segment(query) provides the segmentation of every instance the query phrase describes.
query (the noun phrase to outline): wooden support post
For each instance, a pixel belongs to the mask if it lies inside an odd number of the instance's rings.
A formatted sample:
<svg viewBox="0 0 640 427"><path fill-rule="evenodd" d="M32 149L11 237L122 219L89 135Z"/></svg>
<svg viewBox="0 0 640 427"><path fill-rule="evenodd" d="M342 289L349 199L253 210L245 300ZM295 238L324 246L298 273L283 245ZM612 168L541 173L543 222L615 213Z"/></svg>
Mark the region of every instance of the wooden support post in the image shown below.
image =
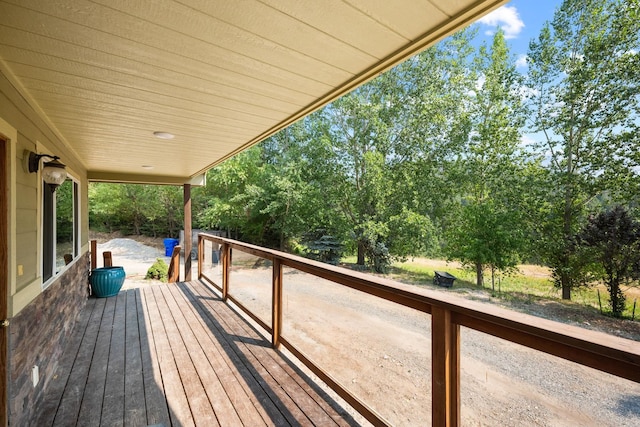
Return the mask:
<svg viewBox="0 0 640 427"><path fill-rule="evenodd" d="M231 265L231 260L232 254L230 245L227 243L223 243L222 246L222 296L223 300L227 300L228 291L229 287L229 277Z"/></svg>
<svg viewBox="0 0 640 427"><path fill-rule="evenodd" d="M9 297L11 286L9 270L9 255L10 251L9 242L9 195L11 194L9 174L10 166L16 160L11 158L8 140L0 134L0 164L2 172L0 172L0 427L6 427L9 422L8 418L9 400L9 388L11 375L9 369L9 329L10 325L9 314ZM16 259L12 258L11 262L15 265Z"/></svg>
<svg viewBox="0 0 640 427"><path fill-rule="evenodd" d="M180 267L180 255L181 247L176 245L173 249L172 255L170 261L168 272L168 283L175 283L180 281L179 277Z"/></svg>
<svg viewBox="0 0 640 427"><path fill-rule="evenodd" d="M192 219L191 196L191 184L183 184L184 200L184 242L185 258L184 262L185 274L185 281L192 281L191 267L192 265L191 259L192 243Z"/></svg>
<svg viewBox="0 0 640 427"><path fill-rule="evenodd" d="M205 245L205 241L203 237L204 236L198 235L198 246L197 250L198 256L198 279L202 278L203 265L204 261Z"/></svg>
<svg viewBox="0 0 640 427"><path fill-rule="evenodd" d="M106 251L104 252L103 253L103 266L106 267L112 267L113 264L112 259L112 255L111 251Z"/></svg>
<svg viewBox="0 0 640 427"><path fill-rule="evenodd" d="M97 240L91 240L91 247L90 251L91 255L91 270L97 268Z"/></svg>
<svg viewBox="0 0 640 427"><path fill-rule="evenodd" d="M272 347L276 349L280 347L280 338L282 330L282 298L283 280L282 265L280 259L277 258L273 260L272 283Z"/></svg>
<svg viewBox="0 0 640 427"><path fill-rule="evenodd" d="M455 427L460 426L460 355L460 333L459 326L451 321L451 311L433 305L432 314L432 426Z"/></svg>

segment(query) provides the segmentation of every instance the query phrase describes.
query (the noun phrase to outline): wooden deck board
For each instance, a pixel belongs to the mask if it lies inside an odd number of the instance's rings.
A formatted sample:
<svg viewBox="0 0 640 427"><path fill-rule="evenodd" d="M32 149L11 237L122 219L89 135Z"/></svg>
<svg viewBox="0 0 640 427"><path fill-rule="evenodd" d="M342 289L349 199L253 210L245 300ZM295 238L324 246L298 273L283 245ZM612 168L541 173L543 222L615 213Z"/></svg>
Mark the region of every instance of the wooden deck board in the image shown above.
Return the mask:
<svg viewBox="0 0 640 427"><path fill-rule="evenodd" d="M163 389L163 382L158 360L154 336L149 315L146 309L146 299L145 294L138 289L136 289L138 313L138 325L139 329L145 400L147 420L147 425L163 425L167 426L171 425L169 411Z"/></svg>
<svg viewBox="0 0 640 427"><path fill-rule="evenodd" d="M54 396L59 396L59 399L50 399L41 406L41 411L35 425L51 425L55 418L67 383L70 379L71 370L75 361L82 358L82 345L85 334L92 336L91 327L98 324L89 320L99 311L94 304L89 304L81 313L67 344L66 348L59 363L59 370L60 374L52 379L49 386L50 393ZM77 391L72 395L67 396L68 401L70 398L77 405L65 405L70 409L74 406L79 406L81 394ZM86 382L86 374L81 374ZM77 416L77 412L73 417Z"/></svg>
<svg viewBox="0 0 640 427"><path fill-rule="evenodd" d="M146 299L147 307L154 336L159 367L162 377L163 387L164 393L168 402L171 424L186 427L195 425L187 399L176 364L176 362L167 333L165 326L162 320L156 299L153 292L148 289L144 292Z"/></svg>
<svg viewBox="0 0 640 427"><path fill-rule="evenodd" d="M97 342L96 338L98 334L101 321L106 305L106 300L91 300L88 305L93 308L92 313L72 368L67 379L65 388L54 421L53 425L57 426L68 425L74 425L78 417L91 365L91 363ZM60 374L59 378L64 378L64 373ZM78 332L77 328L74 334Z"/></svg>
<svg viewBox="0 0 640 427"><path fill-rule="evenodd" d="M190 303L193 317L189 317L191 326L199 324L198 333L202 347L206 349L206 353L214 370L218 375L230 399L234 403L236 411L239 415L244 425L265 425L270 426L283 425L285 421L281 414L275 406L266 396L256 381L247 381L250 376L249 371L240 363L234 352L228 352L228 345L222 338L221 334L215 332L215 326L205 310L195 299L192 295L181 294Z"/></svg>
<svg viewBox="0 0 640 427"><path fill-rule="evenodd" d="M125 374L125 345L126 309L127 293L121 293L115 298L116 306L114 312L114 320L113 327L111 331L111 342L105 382L105 388L102 406L101 424L108 425L115 427L123 426L124 422Z"/></svg>
<svg viewBox="0 0 640 427"><path fill-rule="evenodd" d="M213 409L215 416L210 425L218 424L218 419L224 420L224 426L241 426L242 424L235 410L231 401L209 361L201 345L196 336L194 331L198 326L194 319L186 319L191 317L190 308L184 305L184 301L180 295L175 295L171 290L176 288L163 287L161 290L167 300L173 300L174 304L170 304L170 308L179 331L185 344L189 349L189 355L196 371L198 372L204 393ZM193 320L195 323L188 321Z"/></svg>
<svg viewBox="0 0 640 427"><path fill-rule="evenodd" d="M270 355L276 355L274 351L264 345L269 343L244 321L239 321L238 317L224 306L205 299L206 303L211 311L231 336L238 337L236 348L255 370L255 374L259 375L271 394L272 399L276 402L287 419L292 425L319 425L328 426L336 424L308 395ZM205 297L211 294L203 288L191 287L191 290L201 297ZM263 341L263 345L252 345L248 343Z"/></svg>
<svg viewBox="0 0 640 427"><path fill-rule="evenodd" d="M114 320L116 300L115 298L109 298L105 303L105 308L100 323L93 354L90 360L90 364L88 376L81 403L77 424L90 427L95 426L100 426L103 400L106 380L106 376L111 343L111 334ZM60 419L61 425L67 425L67 419Z"/></svg>
<svg viewBox="0 0 640 427"><path fill-rule="evenodd" d="M60 362L55 383L48 391L37 425L76 426L146 426L150 425L179 426L259 426L354 425L354 420L345 415L341 409L277 352L270 348L270 343L201 282L151 286L123 291L116 297L90 300L69 342L68 351Z"/></svg>
<svg viewBox="0 0 640 427"><path fill-rule="evenodd" d="M248 365L238 352L234 350L232 341L228 340L220 325L211 314L205 302L208 298L220 304L220 299L210 294L203 296L189 292L184 292L189 296L189 300L198 311L219 346L220 352L227 363L230 370L237 373L237 378L246 389L252 403L261 412L263 420L268 424L279 426L290 425L280 409L272 399L259 380L252 372L253 368ZM266 341L261 340L262 345L267 345Z"/></svg>
<svg viewBox="0 0 640 427"><path fill-rule="evenodd" d="M125 328L126 332L125 341L125 370L124 407L124 426L137 426L147 424L147 420L145 408L145 395L140 334L138 314L139 292L126 292L126 321Z"/></svg>
<svg viewBox="0 0 640 427"><path fill-rule="evenodd" d="M169 305L164 296L160 287L154 287L152 290L156 298L156 302L165 327L168 342L171 348L180 379L184 390L195 425L206 425L215 426L219 425L216 418L197 371L190 356L190 352L182 338L172 314Z"/></svg>
<svg viewBox="0 0 640 427"><path fill-rule="evenodd" d="M345 419L345 412L340 413L327 402L327 397L322 393L312 389L310 385L305 381L297 371L278 354L270 349L258 346L259 347L251 347L252 354L267 368L271 375L284 382L285 390L292 398L314 425L338 425L345 426L350 424ZM227 310L220 310L213 304L210 312L215 313L223 319L236 331L254 339L259 338L258 334L248 323L234 315ZM193 292L199 292L202 297L203 288L191 287ZM182 286L190 286L186 284Z"/></svg>

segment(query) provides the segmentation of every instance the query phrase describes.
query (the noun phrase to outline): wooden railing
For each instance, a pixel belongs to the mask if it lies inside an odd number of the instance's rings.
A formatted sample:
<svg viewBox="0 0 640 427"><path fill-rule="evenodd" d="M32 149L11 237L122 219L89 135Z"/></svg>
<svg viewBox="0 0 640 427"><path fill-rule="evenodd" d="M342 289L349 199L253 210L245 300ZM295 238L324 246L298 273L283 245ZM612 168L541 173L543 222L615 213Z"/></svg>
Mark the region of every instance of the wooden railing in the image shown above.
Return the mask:
<svg viewBox="0 0 640 427"><path fill-rule="evenodd" d="M302 350L295 347L282 335L282 270L286 266L431 315L432 375L432 425L437 426L460 426L460 325L589 367L640 383L640 343L480 303L447 294L416 288L393 281L325 264L289 254L207 234L200 234L198 242L198 276L218 289L225 300L230 300L271 334L273 347L284 346L361 414L375 425L388 425L384 419L307 357ZM268 325L229 293L229 277L231 264L232 248L272 261L272 326ZM205 274L203 267L206 240L221 245L222 283L218 284Z"/></svg>
<svg viewBox="0 0 640 427"><path fill-rule="evenodd" d="M175 283L179 281L180 271L180 258L181 246L177 245L173 249L171 257L169 264L168 273L168 283ZM190 259L189 254L184 257ZM185 270L187 267L185 265Z"/></svg>

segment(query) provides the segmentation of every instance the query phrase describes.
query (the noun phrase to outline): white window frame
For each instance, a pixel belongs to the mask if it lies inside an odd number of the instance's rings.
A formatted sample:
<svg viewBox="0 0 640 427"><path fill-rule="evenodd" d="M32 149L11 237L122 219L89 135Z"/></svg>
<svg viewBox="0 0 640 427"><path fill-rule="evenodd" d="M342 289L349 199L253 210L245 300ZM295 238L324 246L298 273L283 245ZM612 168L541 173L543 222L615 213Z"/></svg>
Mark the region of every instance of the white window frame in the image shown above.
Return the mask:
<svg viewBox="0 0 640 427"><path fill-rule="evenodd" d="M50 217L48 217L46 207L45 198L50 190L41 178L41 185L40 189L41 193L42 213L41 228L42 232L41 243L42 252L41 273L43 280L43 289L47 288L56 278L57 276L68 268L68 265L57 268L57 232L56 191L53 195ZM80 225L81 217L80 213L81 205L81 191L80 180L68 172L68 178L72 183L72 208L73 226L72 237L73 259L70 265L79 257L81 250L80 238L81 224ZM47 230L45 223L48 223L51 230Z"/></svg>

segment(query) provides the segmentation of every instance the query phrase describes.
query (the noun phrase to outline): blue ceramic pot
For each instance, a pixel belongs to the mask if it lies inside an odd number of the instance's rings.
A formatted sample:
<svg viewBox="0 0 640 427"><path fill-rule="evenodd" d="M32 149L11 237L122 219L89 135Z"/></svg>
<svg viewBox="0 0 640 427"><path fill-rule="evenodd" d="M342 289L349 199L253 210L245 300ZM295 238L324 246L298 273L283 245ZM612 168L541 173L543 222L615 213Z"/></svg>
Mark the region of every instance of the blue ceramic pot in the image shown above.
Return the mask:
<svg viewBox="0 0 640 427"><path fill-rule="evenodd" d="M92 270L89 278L92 290L92 294L97 297L110 297L118 294L124 282L126 275L123 267L105 267L101 268L97 268Z"/></svg>

